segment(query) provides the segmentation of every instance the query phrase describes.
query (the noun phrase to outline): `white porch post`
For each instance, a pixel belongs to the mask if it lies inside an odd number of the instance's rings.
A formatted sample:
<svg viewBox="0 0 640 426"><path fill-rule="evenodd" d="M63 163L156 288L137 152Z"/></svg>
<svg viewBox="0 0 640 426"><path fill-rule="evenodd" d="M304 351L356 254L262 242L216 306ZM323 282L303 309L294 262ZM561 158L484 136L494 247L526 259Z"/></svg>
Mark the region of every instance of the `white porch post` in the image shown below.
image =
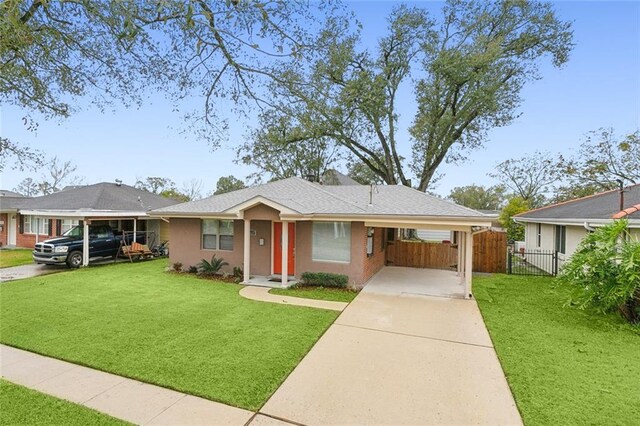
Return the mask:
<svg viewBox="0 0 640 426"><path fill-rule="evenodd" d="M472 293L472 285L473 251L473 233L470 231L466 233L465 241L466 240L465 268L465 298L470 298L470 294Z"/></svg>
<svg viewBox="0 0 640 426"><path fill-rule="evenodd" d="M243 248L244 252L243 267L243 279L244 283L248 283L250 279L250 231L251 233L250 219L244 219L244 228L243 241L244 239Z"/></svg>
<svg viewBox="0 0 640 426"><path fill-rule="evenodd" d="M287 287L288 281L288 222L284 221L282 223L282 241L281 245L282 249L282 268L281 287Z"/></svg>
<svg viewBox="0 0 640 426"><path fill-rule="evenodd" d="M136 242L137 232L137 220L135 217L133 220L133 242Z"/></svg>
<svg viewBox="0 0 640 426"><path fill-rule="evenodd" d="M88 266L89 262L89 221L84 218L83 225L83 266Z"/></svg>
<svg viewBox="0 0 640 426"><path fill-rule="evenodd" d="M41 218L39 217L37 217L36 220L36 238L35 240L37 244L39 241L40 226L40 222Z"/></svg>
<svg viewBox="0 0 640 426"><path fill-rule="evenodd" d="M466 233L459 230L458 235L459 239L458 250L458 264L459 270L460 284L464 284L465 280L465 269L466 263L465 265L466 243Z"/></svg>
<svg viewBox="0 0 640 426"><path fill-rule="evenodd" d="M462 243L461 234L463 234L459 231L454 231L456 235L457 249L457 275L459 278L462 274Z"/></svg>

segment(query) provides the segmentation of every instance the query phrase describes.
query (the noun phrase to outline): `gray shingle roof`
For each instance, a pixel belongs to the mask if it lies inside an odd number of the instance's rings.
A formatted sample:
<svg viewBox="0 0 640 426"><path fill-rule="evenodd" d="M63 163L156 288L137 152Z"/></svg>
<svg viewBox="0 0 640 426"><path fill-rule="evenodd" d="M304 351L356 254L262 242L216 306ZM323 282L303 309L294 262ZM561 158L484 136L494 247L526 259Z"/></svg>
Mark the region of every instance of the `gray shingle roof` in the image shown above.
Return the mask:
<svg viewBox="0 0 640 426"><path fill-rule="evenodd" d="M620 195L617 189L557 204L526 212L516 216L525 219L544 219L548 220L557 219L611 219L613 215L620 211ZM626 188L624 194L624 204L625 208L635 205L640 203L640 183ZM640 212L634 212L627 217L630 219L640 219Z"/></svg>
<svg viewBox="0 0 640 426"><path fill-rule="evenodd" d="M222 213L256 197L262 197L302 214L353 215L402 215L472 217L484 217L481 213L403 186L378 186L373 193L373 204L369 206L370 187L362 185L331 186L315 184L296 177L290 178L211 197L201 200L189 202L155 210L156 214L211 214Z"/></svg>
<svg viewBox="0 0 640 426"><path fill-rule="evenodd" d="M0 189L0 197L13 197L20 198L25 197L21 194L13 191L5 190Z"/></svg>
<svg viewBox="0 0 640 426"><path fill-rule="evenodd" d="M179 201L138 189L127 185L103 182L95 184L67 189L50 195L21 199L18 206L20 209L41 210L86 210L109 211L131 211L142 212L179 203Z"/></svg>

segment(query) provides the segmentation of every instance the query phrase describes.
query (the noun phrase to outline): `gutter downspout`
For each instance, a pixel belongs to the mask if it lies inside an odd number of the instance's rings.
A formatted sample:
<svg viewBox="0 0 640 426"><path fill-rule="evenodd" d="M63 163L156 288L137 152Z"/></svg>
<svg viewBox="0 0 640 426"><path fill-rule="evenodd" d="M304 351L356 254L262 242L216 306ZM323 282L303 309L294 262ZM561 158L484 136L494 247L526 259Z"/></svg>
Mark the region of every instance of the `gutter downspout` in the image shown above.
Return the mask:
<svg viewBox="0 0 640 426"><path fill-rule="evenodd" d="M584 222L583 225L583 226L586 230L590 232L594 232L595 230L596 229L591 226L590 226L588 222Z"/></svg>

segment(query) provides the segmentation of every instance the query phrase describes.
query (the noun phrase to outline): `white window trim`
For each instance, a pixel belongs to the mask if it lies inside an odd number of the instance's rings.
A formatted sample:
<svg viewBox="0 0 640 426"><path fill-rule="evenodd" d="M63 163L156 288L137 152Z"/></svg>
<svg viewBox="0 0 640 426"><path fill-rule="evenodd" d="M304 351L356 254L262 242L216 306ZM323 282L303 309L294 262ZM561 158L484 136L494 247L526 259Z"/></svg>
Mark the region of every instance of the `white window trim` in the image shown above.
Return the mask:
<svg viewBox="0 0 640 426"><path fill-rule="evenodd" d="M204 251L219 252L217 251L226 252L235 252L235 221L231 219L230 220L222 219L201 219L201 234L200 249ZM205 220L217 221L217 234L204 234L203 224ZM230 236L234 237L233 242L234 247L230 250L220 248L220 236ZM215 235L216 247L215 249L211 248L204 248L204 235ZM231 226L232 234L221 234L220 230L220 226L223 221L231 222Z"/></svg>
<svg viewBox="0 0 640 426"><path fill-rule="evenodd" d="M23 234L34 235L50 235L49 223L49 219L35 216L31 215L25 215L23 221ZM29 225L29 231L26 230L27 221ZM34 232L34 227L38 227L40 225L36 232Z"/></svg>
<svg viewBox="0 0 640 426"><path fill-rule="evenodd" d="M350 264L352 260L352 249L353 245L352 238L352 222L336 221L326 222L312 222L312 241L311 260L314 262L330 263L339 264ZM331 224L344 223L349 224L348 243L349 241L349 260L320 259L316 258L316 254L314 250L314 246L313 227L316 223L331 223Z"/></svg>

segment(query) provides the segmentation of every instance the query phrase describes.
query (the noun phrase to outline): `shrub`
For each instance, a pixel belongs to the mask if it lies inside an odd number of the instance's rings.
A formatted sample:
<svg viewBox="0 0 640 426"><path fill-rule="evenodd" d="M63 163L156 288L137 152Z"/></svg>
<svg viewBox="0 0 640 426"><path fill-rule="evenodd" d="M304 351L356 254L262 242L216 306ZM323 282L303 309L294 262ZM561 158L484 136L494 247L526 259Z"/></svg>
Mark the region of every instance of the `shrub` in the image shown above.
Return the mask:
<svg viewBox="0 0 640 426"><path fill-rule="evenodd" d="M330 287L343 288L347 287L349 279L348 276L339 274L332 273L316 272L306 272L302 274L302 284L306 286L315 286Z"/></svg>
<svg viewBox="0 0 640 426"><path fill-rule="evenodd" d="M215 253L212 257L210 262L204 259L203 258L197 267L200 274L206 276L215 275L219 273L220 269L224 266L229 264L222 258L216 258Z"/></svg>
<svg viewBox="0 0 640 426"><path fill-rule="evenodd" d="M242 268L237 266L233 268L233 272L232 274L236 283L239 283L243 281L244 277L244 272Z"/></svg>
<svg viewBox="0 0 640 426"><path fill-rule="evenodd" d="M570 302L582 309L591 307L603 312L609 312L617 310L629 321L633 323L640 323L640 241L630 240L627 235L627 220L620 220L598 229L585 237L574 254L564 266L558 279L562 283L572 285L575 289Z"/></svg>
<svg viewBox="0 0 640 426"><path fill-rule="evenodd" d="M183 264L180 262L176 262L172 264L172 266L173 270L177 272L181 272Z"/></svg>
<svg viewBox="0 0 640 426"><path fill-rule="evenodd" d="M197 266L189 266L187 272L191 274L195 274L198 273L198 269Z"/></svg>

